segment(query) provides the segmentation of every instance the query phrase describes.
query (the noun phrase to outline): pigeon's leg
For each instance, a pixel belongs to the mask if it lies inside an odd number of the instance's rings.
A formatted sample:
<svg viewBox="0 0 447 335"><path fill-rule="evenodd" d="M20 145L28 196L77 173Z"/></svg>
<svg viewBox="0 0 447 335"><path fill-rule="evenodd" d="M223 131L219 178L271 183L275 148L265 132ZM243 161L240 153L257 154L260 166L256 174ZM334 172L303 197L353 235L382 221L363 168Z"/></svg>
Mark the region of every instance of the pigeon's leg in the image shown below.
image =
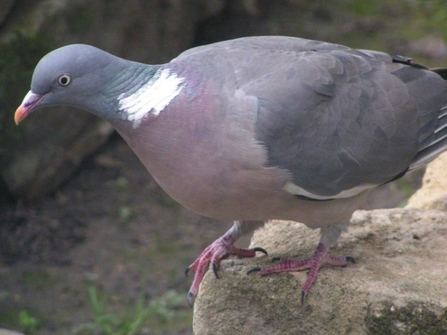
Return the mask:
<svg viewBox="0 0 447 335"><path fill-rule="evenodd" d="M317 276L319 268L324 264L328 264L334 266L346 266L348 262L355 262L354 258L349 256L341 257L332 257L328 255L329 248L336 242L342 231L346 230L347 224L338 224L322 229L320 241L315 252L311 258L300 260L283 259L280 263L274 265L261 268L259 267L251 269L248 273L259 271L261 275L283 272L294 272L309 269L309 272L306 280L302 287L301 298L302 302L310 289Z"/></svg>
<svg viewBox="0 0 447 335"><path fill-rule="evenodd" d="M188 294L188 302L192 305L208 266L211 263L215 276L218 277L217 270L220 260L226 255L230 254L237 255L241 257L254 257L257 250L258 251L267 254L265 250L261 248L245 249L235 247L234 244L241 236L252 232L265 223L262 221L234 221L233 226L223 235L206 248L199 256L187 269L185 272L186 276L190 270L194 271L195 273L192 285Z"/></svg>

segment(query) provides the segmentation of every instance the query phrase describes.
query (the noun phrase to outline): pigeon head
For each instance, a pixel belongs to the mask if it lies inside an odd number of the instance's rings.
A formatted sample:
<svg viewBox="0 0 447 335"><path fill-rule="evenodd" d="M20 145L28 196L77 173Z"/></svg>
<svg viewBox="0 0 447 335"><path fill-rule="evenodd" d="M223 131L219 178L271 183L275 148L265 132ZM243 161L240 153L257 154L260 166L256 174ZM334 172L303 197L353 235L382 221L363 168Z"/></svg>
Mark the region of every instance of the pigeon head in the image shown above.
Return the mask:
<svg viewBox="0 0 447 335"><path fill-rule="evenodd" d="M111 90L105 90L105 83L113 84L114 80L113 76L118 77L125 61L97 48L88 45L74 44L54 50L41 59L37 65L33 74L30 90L15 113L15 120L17 124L23 120L32 112L43 107L65 105L87 110L103 118L112 104L107 93Z"/></svg>

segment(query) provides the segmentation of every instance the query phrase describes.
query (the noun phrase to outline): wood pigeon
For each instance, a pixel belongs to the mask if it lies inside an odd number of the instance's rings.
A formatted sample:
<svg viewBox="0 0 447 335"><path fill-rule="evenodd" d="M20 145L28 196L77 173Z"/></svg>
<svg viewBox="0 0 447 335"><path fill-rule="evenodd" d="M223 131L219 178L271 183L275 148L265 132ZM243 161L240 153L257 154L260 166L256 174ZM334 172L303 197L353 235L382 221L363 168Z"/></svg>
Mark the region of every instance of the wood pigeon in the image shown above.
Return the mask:
<svg viewBox="0 0 447 335"><path fill-rule="evenodd" d="M345 266L352 257L330 257L327 252L348 225L351 215L363 202L371 189L401 177L407 172L423 166L447 148L447 69L430 69L401 56L391 56L382 52L352 49L341 45L290 37L270 36L241 38L193 48L184 52L167 64L149 65L122 59L91 46L78 44L65 46L46 55L38 64L33 74L30 91L14 115L17 125L35 110L48 106L68 105L88 111L110 122L126 141L161 187L180 204L202 215L221 220L233 220L234 224L226 233L211 244L189 267L195 274L188 298L191 303L198 292L200 283L210 262L216 275L219 262L227 253L252 258L257 251L266 253L263 248L243 249L235 247L234 243L241 235L251 232L269 219L294 220L321 230L321 239L313 256L305 260L285 260L267 267L251 269L262 274L310 269L302 290L302 300L307 295L321 265Z"/></svg>

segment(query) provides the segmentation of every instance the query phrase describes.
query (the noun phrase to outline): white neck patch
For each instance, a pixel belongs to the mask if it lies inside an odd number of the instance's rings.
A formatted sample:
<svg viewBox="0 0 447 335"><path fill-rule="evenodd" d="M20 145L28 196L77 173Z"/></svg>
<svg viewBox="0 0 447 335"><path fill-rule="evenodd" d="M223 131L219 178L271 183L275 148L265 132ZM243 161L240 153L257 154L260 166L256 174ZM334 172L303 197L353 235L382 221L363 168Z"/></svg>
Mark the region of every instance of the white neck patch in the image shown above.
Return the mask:
<svg viewBox="0 0 447 335"><path fill-rule="evenodd" d="M134 93L128 96L123 93L118 96L120 110L124 111L126 113L125 118L129 121L133 122L133 128L138 128L142 120L147 114L158 116L164 109L181 91L185 85L182 85L184 78L178 77L175 73L171 73L167 68L156 72L151 80L150 80Z"/></svg>

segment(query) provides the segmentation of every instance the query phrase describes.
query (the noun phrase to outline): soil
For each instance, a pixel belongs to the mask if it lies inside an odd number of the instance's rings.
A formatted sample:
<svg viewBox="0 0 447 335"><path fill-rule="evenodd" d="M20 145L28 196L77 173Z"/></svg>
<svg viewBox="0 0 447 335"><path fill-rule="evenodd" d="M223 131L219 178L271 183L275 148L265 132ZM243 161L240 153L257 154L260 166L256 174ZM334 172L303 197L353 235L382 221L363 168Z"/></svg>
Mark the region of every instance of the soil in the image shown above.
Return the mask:
<svg viewBox="0 0 447 335"><path fill-rule="evenodd" d="M94 321L95 317L88 294L89 287L93 286L106 300L104 309L120 318L125 316L132 317L139 296L143 296L147 304L166 300L167 295L180 297L173 306L155 308L140 334L192 334L192 310L186 302L186 295L192 278L185 279L184 270L207 245L223 233L231 224L222 222L218 224L188 211L177 204L159 188L142 165L120 137L115 134L107 145L82 165L77 174L54 194L31 203L20 203L3 205L0 220L0 249L1 253L0 276L0 327L24 331L18 316L21 311L26 311L40 322L40 331L35 334L67 334ZM370 208L393 207L404 201L407 195L397 184L391 184L377 190L368 203ZM420 173L409 184L414 188L419 187Z"/></svg>

